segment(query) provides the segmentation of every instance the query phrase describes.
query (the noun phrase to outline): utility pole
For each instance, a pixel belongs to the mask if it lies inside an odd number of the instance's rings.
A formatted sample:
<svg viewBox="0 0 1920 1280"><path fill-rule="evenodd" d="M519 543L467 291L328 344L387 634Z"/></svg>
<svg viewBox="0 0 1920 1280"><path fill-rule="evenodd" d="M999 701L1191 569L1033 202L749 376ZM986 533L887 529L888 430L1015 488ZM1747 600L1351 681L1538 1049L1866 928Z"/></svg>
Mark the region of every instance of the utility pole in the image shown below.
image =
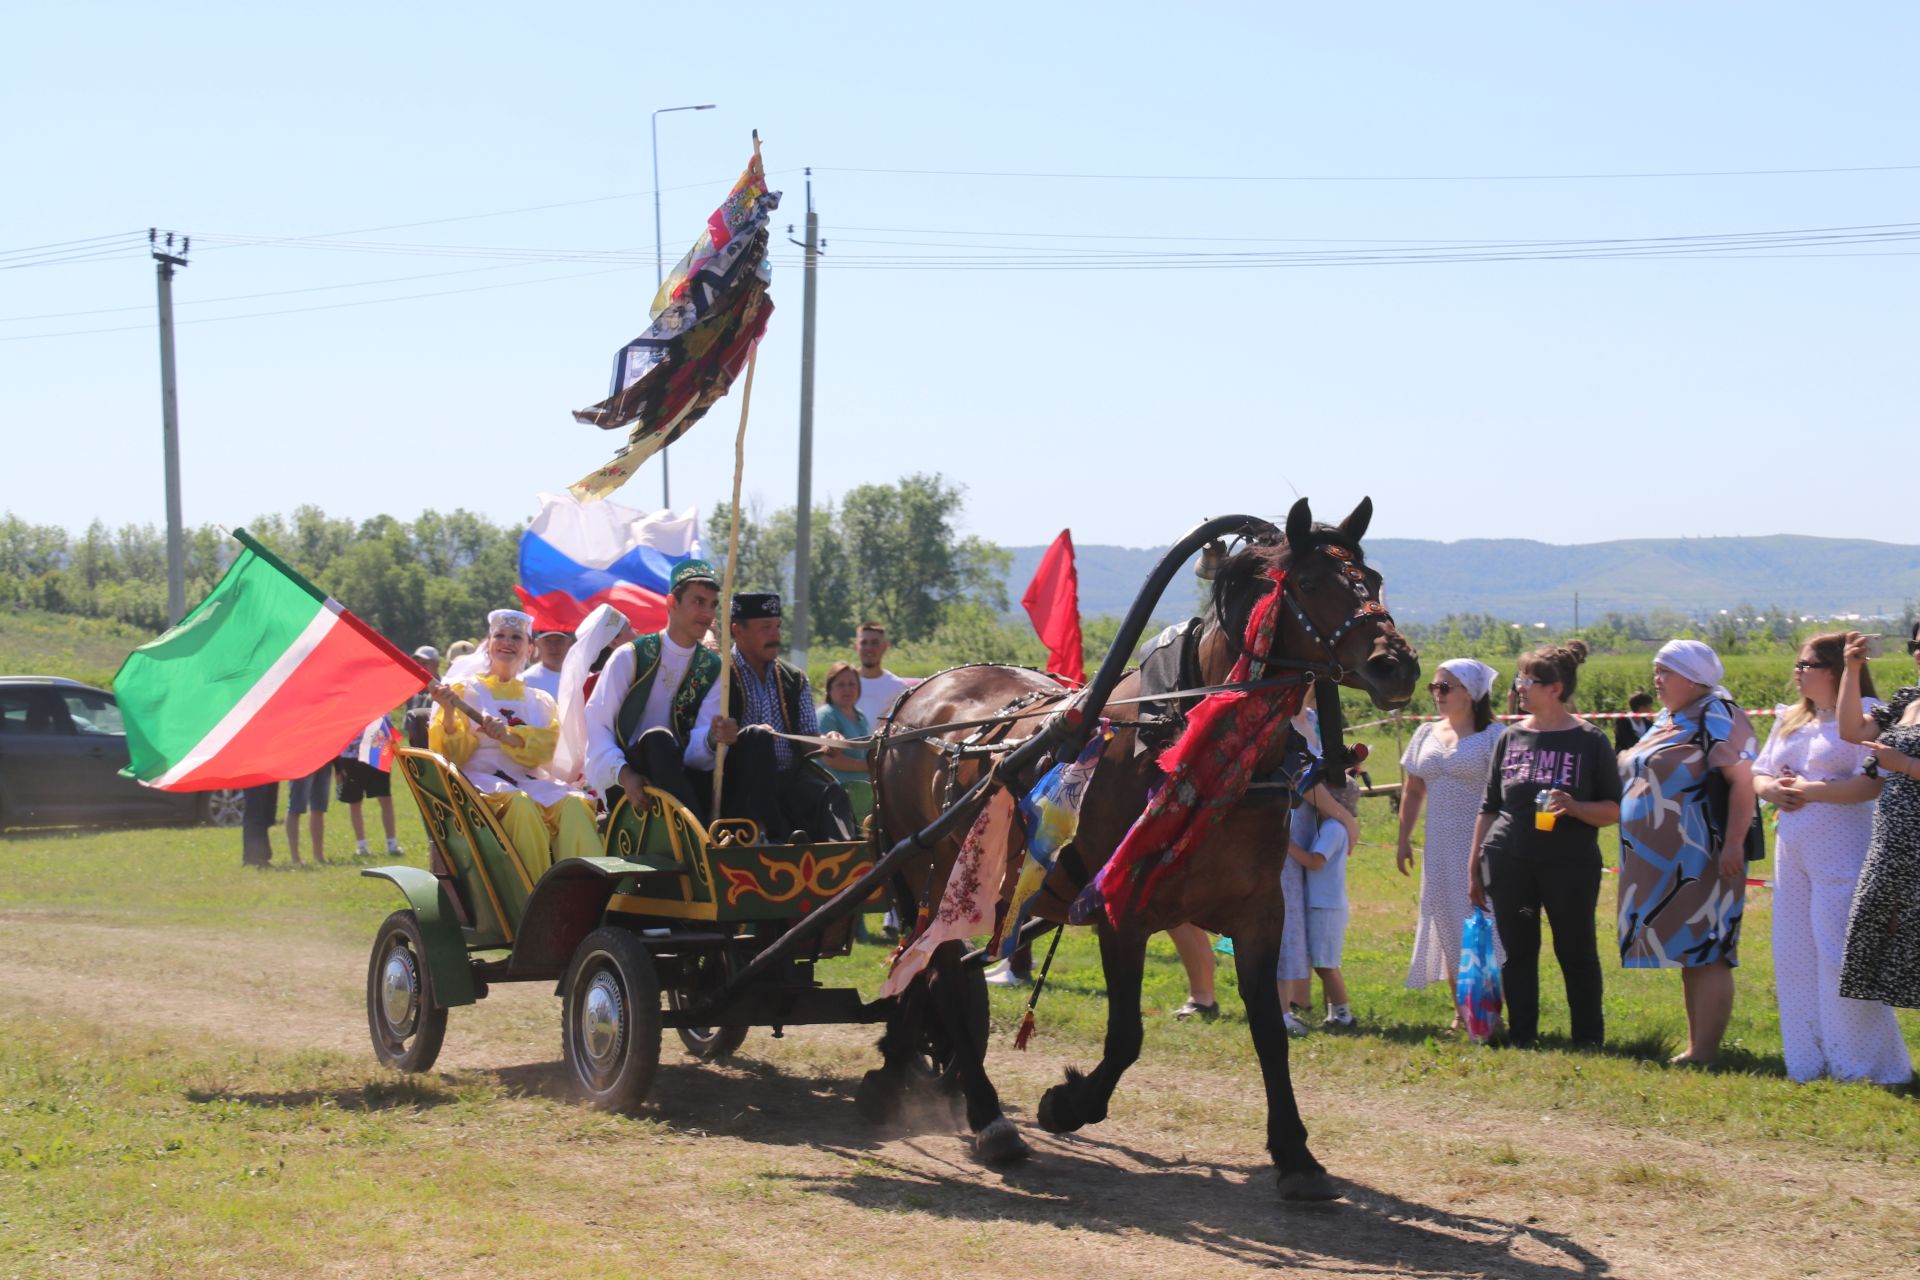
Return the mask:
<svg viewBox="0 0 1920 1280"><path fill-rule="evenodd" d="M156 263L160 351L167 544L168 609L169 625L177 624L185 614L185 556L178 440L178 420L172 297L172 282L175 268L186 268L190 238L182 238L177 257L174 253L175 232L166 232L163 252L157 230L150 228L150 253Z"/></svg>
<svg viewBox="0 0 1920 1280"><path fill-rule="evenodd" d="M810 168L806 169L807 208L805 218L803 320L800 384L798 484L796 511L792 661L802 669L806 668L809 648L811 516L811 479L818 254L823 245L818 239L818 218L812 202Z"/></svg>
<svg viewBox="0 0 1920 1280"><path fill-rule="evenodd" d="M664 276L661 231L661 209L658 152L657 118L659 114L683 111L702 111L714 109L715 104L700 104L657 109L651 113L650 123L652 155L653 190L656 238L656 291L663 283ZM663 508L671 511L668 450L663 449L658 452L661 468L663 492Z"/></svg>
<svg viewBox="0 0 1920 1280"><path fill-rule="evenodd" d="M1575 637L1580 634L1580 596L1576 590L1573 600L1573 612L1574 624L1573 629Z"/></svg>

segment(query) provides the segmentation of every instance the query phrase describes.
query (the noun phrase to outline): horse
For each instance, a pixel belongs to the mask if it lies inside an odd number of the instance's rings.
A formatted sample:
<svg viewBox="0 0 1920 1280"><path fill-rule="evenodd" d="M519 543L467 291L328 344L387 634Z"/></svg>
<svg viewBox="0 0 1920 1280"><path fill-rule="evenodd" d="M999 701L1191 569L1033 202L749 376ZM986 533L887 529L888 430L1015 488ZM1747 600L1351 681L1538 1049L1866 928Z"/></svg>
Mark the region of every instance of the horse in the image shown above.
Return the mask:
<svg viewBox="0 0 1920 1280"><path fill-rule="evenodd" d="M1189 921L1232 939L1238 977L1269 1103L1267 1139L1283 1199L1336 1199L1340 1192L1310 1151L1287 1071L1288 1041L1276 979L1283 911L1279 876L1288 827L1285 794L1264 789L1235 805L1115 923L1102 912L1095 921L1110 1005L1102 1061L1088 1074L1072 1069L1040 1099L1036 1120L1049 1132L1068 1133L1105 1118L1118 1080L1139 1055L1142 1038L1140 995L1147 940L1155 933ZM1200 688L1225 682L1241 652L1256 606L1276 592L1269 653L1251 653L1253 674L1292 671L1303 686L1309 670L1368 695L1383 710L1405 706L1420 679L1419 659L1380 602L1381 575L1366 564L1360 545L1373 511L1368 498L1336 526L1315 523L1304 497L1291 508L1282 531L1260 521L1235 553L1219 561L1196 645ZM1016 735L1066 692L1047 674L1012 666L973 665L942 672L901 695L869 755L877 828L884 841L922 828L988 767L978 755L908 738L888 746L888 739L914 729L952 744ZM892 1117L925 1056L952 1061L947 1079L963 1093L977 1158L990 1166L1024 1160L1032 1151L1003 1111L985 1068L984 988L964 965L960 943L936 949L923 975L900 997L880 1042L882 1064L864 1077L857 1096L863 1113L875 1120ZM1135 751L1140 706L1115 704L1106 712L1114 728L1085 793L1076 836L1062 852L1032 908L1039 919L1065 924L1070 905L1120 846L1162 776L1155 751ZM934 848L930 867L896 886L896 900L937 905L963 841L957 834ZM1290 736L1283 727L1261 751L1255 774L1273 771ZM1014 824L1002 910L1024 847ZM1123 703L1140 689L1137 670L1114 687L1111 702Z"/></svg>

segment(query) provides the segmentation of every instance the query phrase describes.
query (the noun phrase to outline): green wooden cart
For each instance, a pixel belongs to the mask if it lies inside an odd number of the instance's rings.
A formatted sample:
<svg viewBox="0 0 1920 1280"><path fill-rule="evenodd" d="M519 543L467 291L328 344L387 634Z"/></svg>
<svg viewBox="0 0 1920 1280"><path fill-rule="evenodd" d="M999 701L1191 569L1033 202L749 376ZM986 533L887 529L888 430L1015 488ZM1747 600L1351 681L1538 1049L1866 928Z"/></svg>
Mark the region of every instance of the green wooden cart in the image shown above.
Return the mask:
<svg viewBox="0 0 1920 1280"><path fill-rule="evenodd" d="M374 1050L381 1061L410 1072L429 1069L441 1048L450 1009L476 1002L497 982L552 981L561 999L564 1057L585 1098L607 1109L628 1109L645 1099L657 1066L663 1027L672 1027L692 1056L713 1061L737 1050L751 1027L883 1021L889 1002L864 1002L856 990L825 988L813 976L817 960L849 952L855 914L885 909L884 895L870 891L796 948L789 938L779 958L744 984L731 981L773 942L873 869L871 841L768 844L751 821L724 818L706 826L670 795L651 789L619 801L605 824L603 856L561 860L536 879L473 787L446 760L428 750L402 749L396 764L423 814L431 845L430 867L385 866L362 872L395 883L409 903L382 922L373 945L367 980L367 1010Z"/></svg>

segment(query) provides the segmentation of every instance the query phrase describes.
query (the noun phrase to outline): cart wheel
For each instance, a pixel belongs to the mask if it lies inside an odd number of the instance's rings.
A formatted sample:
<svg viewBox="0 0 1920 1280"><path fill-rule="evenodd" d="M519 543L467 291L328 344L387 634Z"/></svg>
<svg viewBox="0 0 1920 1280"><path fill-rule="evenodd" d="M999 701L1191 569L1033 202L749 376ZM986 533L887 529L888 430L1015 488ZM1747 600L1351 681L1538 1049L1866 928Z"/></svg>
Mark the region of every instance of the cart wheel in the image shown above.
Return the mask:
<svg viewBox="0 0 1920 1280"><path fill-rule="evenodd" d="M912 1059L912 1066L922 1078L935 1082L942 1092L954 1092L960 1087L958 1055L943 1026L931 1008L926 1008L919 1036L919 1049ZM983 968L969 968L961 974L967 1020L977 1042L985 1047L990 1030L990 1004Z"/></svg>
<svg viewBox="0 0 1920 1280"><path fill-rule="evenodd" d="M563 1033L565 1057L586 1099L598 1108L611 1111L629 1111L645 1100L658 1064L661 1038L660 988L651 956L630 931L601 927L581 942L571 963L565 986Z"/></svg>
<svg viewBox="0 0 1920 1280"><path fill-rule="evenodd" d="M724 985L729 969L724 952L708 952L690 962L691 970L685 983L668 990L669 1007L676 1011L692 1007L706 995ZM743 1027L675 1028L687 1053L702 1061L721 1061L731 1056L743 1043L750 1029Z"/></svg>
<svg viewBox="0 0 1920 1280"><path fill-rule="evenodd" d="M367 1006L370 1032L376 1055L382 1063L410 1072L429 1070L441 1049L447 1023L447 1010L434 1004L430 973L424 961L425 945L413 910L403 910L392 913L380 926L371 955L367 985Z"/></svg>

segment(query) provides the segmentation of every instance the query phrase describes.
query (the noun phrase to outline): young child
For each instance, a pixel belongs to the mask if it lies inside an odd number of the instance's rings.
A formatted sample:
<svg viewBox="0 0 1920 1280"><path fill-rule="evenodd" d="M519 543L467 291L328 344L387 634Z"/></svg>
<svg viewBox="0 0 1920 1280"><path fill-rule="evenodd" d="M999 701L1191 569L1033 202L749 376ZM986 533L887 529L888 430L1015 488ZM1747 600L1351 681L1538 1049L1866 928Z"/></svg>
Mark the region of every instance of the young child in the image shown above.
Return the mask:
<svg viewBox="0 0 1920 1280"><path fill-rule="evenodd" d="M1320 978L1327 1014L1321 1026L1329 1031L1349 1031L1356 1026L1340 966L1349 911L1346 889L1346 865L1356 826L1358 788L1349 783L1336 793L1324 783L1316 785L1293 817L1288 856L1303 869L1305 939L1308 964ZM1311 979L1294 982L1287 1015L1289 1032L1304 1034L1306 1026L1293 1011L1295 994L1301 1007L1311 998Z"/></svg>

